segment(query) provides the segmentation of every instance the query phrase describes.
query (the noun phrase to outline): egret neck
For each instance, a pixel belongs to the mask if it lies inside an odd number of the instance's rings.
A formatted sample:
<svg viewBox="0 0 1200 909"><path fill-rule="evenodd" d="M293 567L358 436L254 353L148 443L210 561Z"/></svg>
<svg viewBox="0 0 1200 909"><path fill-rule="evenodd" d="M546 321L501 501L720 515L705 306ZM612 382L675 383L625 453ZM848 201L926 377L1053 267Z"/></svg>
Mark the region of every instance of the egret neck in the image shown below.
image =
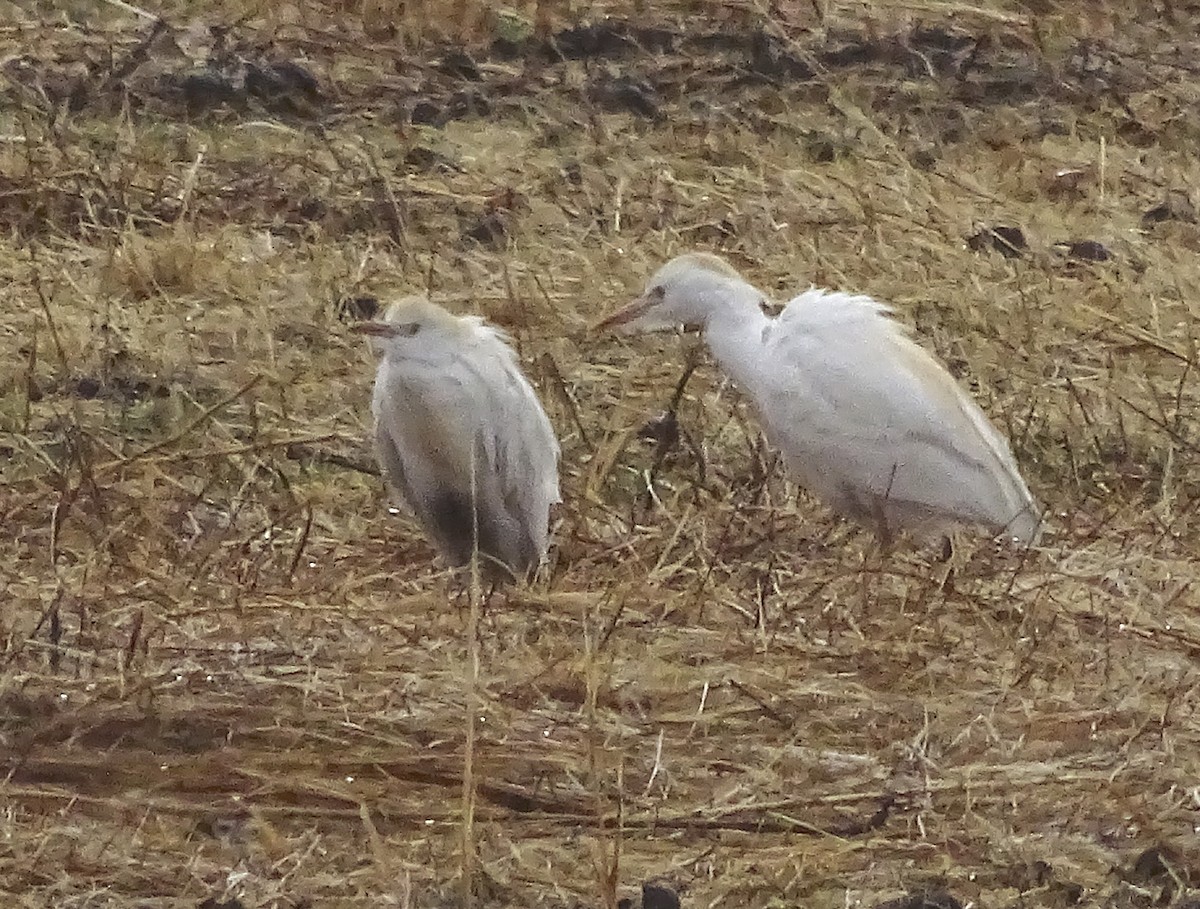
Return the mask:
<svg viewBox="0 0 1200 909"><path fill-rule="evenodd" d="M757 386L756 377L761 375L765 336L774 320L762 311L763 295L750 284L743 282L728 282L705 300L707 314L702 327L703 336L713 356L724 371L746 392Z"/></svg>

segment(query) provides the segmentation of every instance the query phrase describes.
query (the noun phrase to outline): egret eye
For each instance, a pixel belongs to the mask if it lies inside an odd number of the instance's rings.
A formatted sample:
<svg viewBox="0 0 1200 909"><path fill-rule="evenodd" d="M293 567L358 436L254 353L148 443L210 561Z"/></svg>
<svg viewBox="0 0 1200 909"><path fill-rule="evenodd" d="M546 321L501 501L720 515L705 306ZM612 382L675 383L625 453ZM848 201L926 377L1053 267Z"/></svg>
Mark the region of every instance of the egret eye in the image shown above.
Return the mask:
<svg viewBox="0 0 1200 909"><path fill-rule="evenodd" d="M665 288L663 285L659 285L652 288L647 295L648 297L661 302L665 297Z"/></svg>
<svg viewBox="0 0 1200 909"><path fill-rule="evenodd" d="M406 337L413 337L419 332L420 324L415 323L404 323L394 326L398 335Z"/></svg>

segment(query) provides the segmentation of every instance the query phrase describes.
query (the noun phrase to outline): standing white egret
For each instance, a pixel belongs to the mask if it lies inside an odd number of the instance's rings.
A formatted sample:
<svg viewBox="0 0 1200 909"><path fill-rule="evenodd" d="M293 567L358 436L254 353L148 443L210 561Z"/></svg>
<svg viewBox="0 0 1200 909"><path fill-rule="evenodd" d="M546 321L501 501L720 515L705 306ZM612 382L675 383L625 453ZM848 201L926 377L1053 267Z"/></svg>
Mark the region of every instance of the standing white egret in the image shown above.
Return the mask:
<svg viewBox="0 0 1200 909"><path fill-rule="evenodd" d="M360 323L353 330L370 335L381 358L373 395L377 455L388 483L411 509L447 560L456 567L468 565L477 550L481 570L489 580L526 576L541 562L547 551L550 507L560 501L558 477L559 447L551 425L504 334L479 317L453 315L422 296L395 302L382 321Z"/></svg>
<svg viewBox="0 0 1200 909"><path fill-rule="evenodd" d="M791 300L775 319L763 313L764 295L719 256L694 252L674 258L651 278L643 295L599 323L597 329L621 326L625 332L649 332L684 326L699 327L716 361L753 402L769 438L803 486L840 514L873 528L886 548L898 530L930 539L961 525L981 527L1025 543L1035 542L1041 519L1007 443L951 375L891 317L892 308L867 296L811 289Z"/></svg>

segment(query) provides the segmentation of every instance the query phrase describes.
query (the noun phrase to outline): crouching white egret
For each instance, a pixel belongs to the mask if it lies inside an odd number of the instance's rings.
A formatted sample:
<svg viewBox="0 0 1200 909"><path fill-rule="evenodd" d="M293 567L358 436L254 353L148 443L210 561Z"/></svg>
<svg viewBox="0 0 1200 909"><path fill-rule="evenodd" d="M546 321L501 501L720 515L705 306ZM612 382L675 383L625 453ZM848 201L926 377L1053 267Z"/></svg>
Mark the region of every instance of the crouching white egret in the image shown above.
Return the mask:
<svg viewBox="0 0 1200 909"><path fill-rule="evenodd" d="M1041 518L1006 441L951 375L891 317L892 308L867 296L811 289L796 297L774 319L763 311L765 296L719 256L693 252L671 260L651 278L643 295L597 324L596 329L619 327L626 332L649 332L685 326L698 327L717 363L753 402L769 439L803 486L842 515L871 527L886 548L899 530L929 541L959 526L978 526L1027 544L1036 541Z"/></svg>
<svg viewBox="0 0 1200 909"><path fill-rule="evenodd" d="M550 507L560 501L558 474L559 447L550 422L504 333L476 316L455 316L422 296L395 302L382 321L360 323L352 330L372 336L374 350L381 355L373 394L376 451L386 480L415 515L449 563L457 567L469 565L477 551L482 575L492 581L528 575L547 554Z"/></svg>

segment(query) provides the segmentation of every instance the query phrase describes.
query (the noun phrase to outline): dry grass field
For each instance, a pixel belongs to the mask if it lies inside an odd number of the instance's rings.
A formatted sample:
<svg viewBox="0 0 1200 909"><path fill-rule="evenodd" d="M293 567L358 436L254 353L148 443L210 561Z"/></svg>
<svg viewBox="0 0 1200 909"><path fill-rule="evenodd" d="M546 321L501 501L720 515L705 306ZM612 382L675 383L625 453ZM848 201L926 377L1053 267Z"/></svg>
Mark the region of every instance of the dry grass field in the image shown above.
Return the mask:
<svg viewBox="0 0 1200 909"><path fill-rule="evenodd" d="M614 907L656 880L699 907L1182 907L1200 890L1200 589L1199 225L1192 205L1200 180L1200 3L905 0L673 0L520 7L348 0L176 0L142 8L115 0L0 0L0 535L0 888L5 906L235 909L416 906ZM704 360L677 406L678 440L656 430L694 343L690 337L602 338L588 331L673 253L717 250L779 301L813 283L887 298L1005 431L1050 521L1042 546L1026 555L964 536L950 560L908 547L888 555L787 482L740 395ZM346 327L392 297L417 291L508 329L561 437L564 498L546 577L490 598L471 636L471 610L411 521L388 504L368 442L372 354Z"/></svg>

